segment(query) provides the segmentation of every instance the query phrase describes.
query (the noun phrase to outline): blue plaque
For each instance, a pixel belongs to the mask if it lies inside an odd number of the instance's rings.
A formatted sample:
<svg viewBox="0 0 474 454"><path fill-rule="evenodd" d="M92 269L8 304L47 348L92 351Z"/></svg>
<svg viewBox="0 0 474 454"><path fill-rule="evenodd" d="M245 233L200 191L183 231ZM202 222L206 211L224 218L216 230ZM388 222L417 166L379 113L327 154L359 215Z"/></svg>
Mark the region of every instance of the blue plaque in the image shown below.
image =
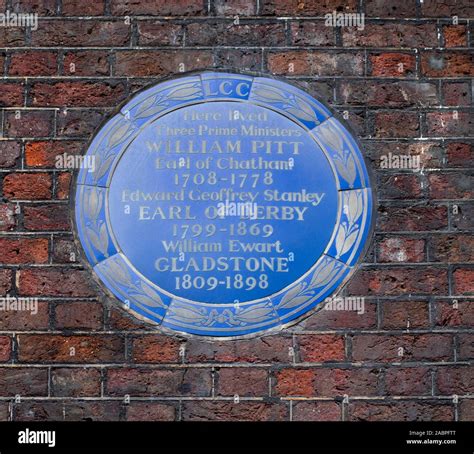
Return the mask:
<svg viewBox="0 0 474 454"><path fill-rule="evenodd" d="M91 143L87 152L94 164L93 169L81 169L77 180L75 204L76 231L87 259L100 280L121 302L124 307L141 319L159 325L166 331L217 337L241 336L279 330L309 312L344 284L363 254L372 223L372 190L362 154L354 138L328 108L298 88L274 79L216 72L205 72L160 83L134 97L102 127Z"/></svg>

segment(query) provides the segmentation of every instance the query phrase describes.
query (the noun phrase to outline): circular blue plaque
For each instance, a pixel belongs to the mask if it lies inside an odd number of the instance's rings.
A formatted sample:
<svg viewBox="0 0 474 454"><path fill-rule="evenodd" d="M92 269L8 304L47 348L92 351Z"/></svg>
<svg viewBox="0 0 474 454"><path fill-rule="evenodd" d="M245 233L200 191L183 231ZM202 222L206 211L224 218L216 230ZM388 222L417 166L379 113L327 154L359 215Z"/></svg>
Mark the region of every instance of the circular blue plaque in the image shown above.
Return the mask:
<svg viewBox="0 0 474 454"><path fill-rule="evenodd" d="M346 128L333 116L328 108L298 88L274 79L237 74L203 72L160 83L134 97L102 127L88 148L86 161L93 164L79 172L76 188L75 218L78 237L88 260L99 279L121 302L124 307L140 318L170 330L207 336L239 336L278 330L307 313L341 287L358 262L371 229L373 200L369 177L358 145Z"/></svg>

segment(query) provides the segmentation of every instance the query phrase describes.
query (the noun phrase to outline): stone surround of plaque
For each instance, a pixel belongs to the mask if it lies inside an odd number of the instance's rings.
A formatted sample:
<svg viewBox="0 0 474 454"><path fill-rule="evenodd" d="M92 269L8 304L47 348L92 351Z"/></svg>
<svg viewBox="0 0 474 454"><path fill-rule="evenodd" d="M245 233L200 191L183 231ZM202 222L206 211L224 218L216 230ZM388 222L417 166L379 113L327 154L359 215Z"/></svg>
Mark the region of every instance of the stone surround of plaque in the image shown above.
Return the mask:
<svg viewBox="0 0 474 454"><path fill-rule="evenodd" d="M123 307L142 320L158 325L165 331L216 337L255 335L279 330L303 317L340 289L363 256L371 230L373 198L370 181L359 146L348 130L327 107L299 88L272 78L217 72L202 72L165 81L139 93L103 125L90 144L87 154L95 165L79 170L75 192L75 221L77 236L86 257L98 279Z"/></svg>

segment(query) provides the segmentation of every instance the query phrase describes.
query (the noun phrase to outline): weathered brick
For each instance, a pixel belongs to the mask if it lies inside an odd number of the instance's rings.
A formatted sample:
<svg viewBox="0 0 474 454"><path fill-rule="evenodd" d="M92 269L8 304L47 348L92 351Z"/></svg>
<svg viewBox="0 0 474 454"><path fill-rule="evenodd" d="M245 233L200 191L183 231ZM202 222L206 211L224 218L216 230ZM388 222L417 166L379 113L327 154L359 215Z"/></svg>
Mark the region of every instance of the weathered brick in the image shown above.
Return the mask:
<svg viewBox="0 0 474 454"><path fill-rule="evenodd" d="M388 200L391 199L414 199L423 197L422 182L422 176L418 174L384 174L379 176L379 183L380 191L379 195L380 199Z"/></svg>
<svg viewBox="0 0 474 454"><path fill-rule="evenodd" d="M219 396L234 396L236 395L244 397L258 397L267 396L269 392L269 384L268 371L264 369L233 367L231 368L220 368L218 372L218 386L217 391Z"/></svg>
<svg viewBox="0 0 474 454"><path fill-rule="evenodd" d="M367 0L366 5L366 12L367 16L372 17L412 17L416 16L416 0L410 0L402 2L395 0Z"/></svg>
<svg viewBox="0 0 474 454"><path fill-rule="evenodd" d="M10 200L20 200L51 199L52 195L52 179L50 174L44 173L13 173L5 176L3 182L3 193L5 197Z"/></svg>
<svg viewBox="0 0 474 454"><path fill-rule="evenodd" d="M314 335L301 335L297 336L297 341L299 348L300 360L303 362L320 362L345 361L345 344L344 337L339 335L325 334L316 334Z"/></svg>
<svg viewBox="0 0 474 454"><path fill-rule="evenodd" d="M97 363L123 362L124 358L124 340L118 336L112 335L96 335L92 336L84 335L77 335L73 336L46 334L20 334L18 337L18 358L20 362L29 363Z"/></svg>
<svg viewBox="0 0 474 454"><path fill-rule="evenodd" d="M430 395L432 382L430 369L422 367L414 367L410 368L394 368L387 370L385 377L386 391L389 395L402 396L413 396Z"/></svg>
<svg viewBox="0 0 474 454"><path fill-rule="evenodd" d="M378 224L381 231L389 231L393 232L404 231L430 231L443 230L448 227L448 215L446 206L441 205L437 205L396 206L389 206L381 205L379 208Z"/></svg>
<svg viewBox="0 0 474 454"><path fill-rule="evenodd" d="M5 238L0 238L0 249L2 252L2 262L8 264L27 264L32 263L39 264L48 262L49 248L49 240L46 238L14 238L9 237Z"/></svg>
<svg viewBox="0 0 474 454"><path fill-rule="evenodd" d="M234 342L216 342L210 343L197 340L190 340L186 345L186 360L189 362L248 362L252 363L265 362L285 363L291 361L290 350L292 346L292 339L283 337L271 336L272 337L259 338L247 340L238 340Z"/></svg>
<svg viewBox="0 0 474 454"><path fill-rule="evenodd" d="M89 137L92 133L100 124L104 117L104 113L101 111L81 109L67 110L65 109L60 112L57 117L57 132L58 136L75 137Z"/></svg>
<svg viewBox="0 0 474 454"><path fill-rule="evenodd" d="M23 220L25 229L34 231L67 230L70 228L68 207L66 205L54 204L47 204L39 206L26 206L23 208L24 216Z"/></svg>
<svg viewBox="0 0 474 454"><path fill-rule="evenodd" d="M468 327L474 325L474 305L472 301L467 300L446 301L436 301L435 306L435 325L442 327Z"/></svg>
<svg viewBox="0 0 474 454"><path fill-rule="evenodd" d="M458 268L453 272L454 290L453 290L455 295L468 294L474 294L474 268Z"/></svg>
<svg viewBox="0 0 474 454"><path fill-rule="evenodd" d="M444 82L442 88L444 100L444 105L449 106L469 106L471 103L471 93L470 84L467 82Z"/></svg>
<svg viewBox="0 0 474 454"><path fill-rule="evenodd" d="M104 11L104 0L97 0L93 2L78 2L75 0L62 0L62 11L63 15L70 16L90 16L103 15Z"/></svg>
<svg viewBox="0 0 474 454"><path fill-rule="evenodd" d="M424 301L384 301L382 307L382 314L381 327L384 329L408 329L425 328L429 327L429 310L428 303Z"/></svg>
<svg viewBox="0 0 474 454"><path fill-rule="evenodd" d="M371 75L381 77L409 77L414 75L416 70L416 58L414 54L402 53L382 53L380 54L376 54L370 55Z"/></svg>
<svg viewBox="0 0 474 454"><path fill-rule="evenodd" d="M440 17L445 18L454 16L465 17L472 17L474 10L473 6L468 2L462 2L455 0L445 0L441 1L437 0L424 0L421 4L421 11L423 16L428 17Z"/></svg>
<svg viewBox="0 0 474 454"><path fill-rule="evenodd" d="M13 273L11 269L0 269L0 295L5 296L11 290L12 286L12 279Z"/></svg>
<svg viewBox="0 0 474 454"><path fill-rule="evenodd" d="M65 53L63 63L63 70L62 74L66 76L99 76L108 75L110 72L108 57L108 53L105 51L73 51Z"/></svg>
<svg viewBox="0 0 474 454"><path fill-rule="evenodd" d="M176 410L174 406L168 403L150 402L137 402L131 401L127 408L126 421L174 421L176 418Z"/></svg>
<svg viewBox="0 0 474 454"><path fill-rule="evenodd" d="M451 335L433 334L427 334L413 335L409 334L397 335L383 335L362 334L355 335L352 341L352 358L356 361L372 361L393 362L416 361L446 361L452 359L453 355L453 343Z"/></svg>
<svg viewBox="0 0 474 454"><path fill-rule="evenodd" d="M179 361L180 357L180 350L181 342L177 339L169 336L153 335L145 335L133 339L133 360L137 363L175 363Z"/></svg>
<svg viewBox="0 0 474 454"><path fill-rule="evenodd" d="M109 369L107 372L107 385L106 389L107 395L116 396L122 396L128 393L131 397L136 396L186 396L190 395L203 397L210 396L211 390L211 370L199 368L186 370L180 369L163 369L123 368L121 369Z"/></svg>
<svg viewBox="0 0 474 454"><path fill-rule="evenodd" d="M43 110L39 111L25 111L19 110L16 112L7 112L5 115L5 132L8 137L30 137L34 138L39 137L46 137L50 135L52 131L54 114L53 111L47 111Z"/></svg>
<svg viewBox="0 0 474 454"><path fill-rule="evenodd" d="M445 111L439 111L435 112L430 112L426 114L427 130L427 134L435 136L473 136L473 116L471 112Z"/></svg>
<svg viewBox="0 0 474 454"><path fill-rule="evenodd" d="M15 52L11 55L8 73L11 76L52 76L57 74L57 55L55 52L47 51L39 51L34 50L28 51Z"/></svg>
<svg viewBox="0 0 474 454"><path fill-rule="evenodd" d="M438 393L442 395L451 395L455 394L459 395L472 393L472 390L474 386L474 368L471 366L451 366L447 367L439 367L437 371L437 381Z"/></svg>
<svg viewBox="0 0 474 454"><path fill-rule="evenodd" d="M94 288L88 272L79 270L73 270L53 268L37 268L33 269L24 269L17 272L18 288L21 295L60 296L73 296L82 297L95 296Z"/></svg>
<svg viewBox="0 0 474 454"><path fill-rule="evenodd" d="M204 68L212 67L212 56L210 52L205 50L183 50L177 51L165 50L161 51L129 50L116 52L115 75L122 76L163 76L168 75L182 71L181 67L188 71Z"/></svg>
<svg viewBox="0 0 474 454"><path fill-rule="evenodd" d="M335 10L339 12L357 12L357 4L356 0L307 0L303 2L299 0L263 0L261 7L261 13L264 15L282 15L315 16L322 16Z"/></svg>
<svg viewBox="0 0 474 454"><path fill-rule="evenodd" d="M404 236L397 237L385 237L378 242L378 262L393 262L397 263L404 262L421 262L425 261L425 242L423 239L413 238L408 238Z"/></svg>
<svg viewBox="0 0 474 454"><path fill-rule="evenodd" d="M220 16L229 16L241 15L245 16L254 15L256 12L256 3L252 0L234 0L233 2L229 2L226 0L214 0L214 6L216 14Z"/></svg>
<svg viewBox="0 0 474 454"><path fill-rule="evenodd" d="M459 359L465 361L474 359L474 335L470 334L459 334L458 339L458 349Z"/></svg>
<svg viewBox="0 0 474 454"><path fill-rule="evenodd" d="M444 42L444 46L449 48L454 47L465 47L467 44L467 29L465 25L447 25L442 27Z"/></svg>
<svg viewBox="0 0 474 454"><path fill-rule="evenodd" d="M113 15L128 15L132 14L137 15L155 15L159 16L188 15L199 15L204 13L204 5L202 1L198 0L182 0L179 2L172 2L165 0L111 0L110 8Z"/></svg>
<svg viewBox="0 0 474 454"><path fill-rule="evenodd" d="M421 72L423 76L436 77L443 77L470 76L474 75L474 67L472 53L448 51L444 52L436 51L423 51L421 54Z"/></svg>
<svg viewBox="0 0 474 454"><path fill-rule="evenodd" d="M19 160L21 153L21 146L19 142L15 141L0 141L0 168L11 168L16 166Z"/></svg>
<svg viewBox="0 0 474 454"><path fill-rule="evenodd" d="M56 198L60 200L65 200L69 198L69 196L71 185L72 177L72 173L68 172L57 173L56 190Z"/></svg>
<svg viewBox="0 0 474 454"><path fill-rule="evenodd" d="M349 405L349 420L354 421L454 421L454 409L453 404L441 402L429 402L397 401L389 403L369 402L354 402Z"/></svg>
<svg viewBox="0 0 474 454"><path fill-rule="evenodd" d="M387 267L380 268L365 269L359 270L349 284L348 289L349 293L360 296L367 295L399 295L408 293L411 294L446 294L448 287L447 269L442 268L422 266L414 267Z"/></svg>
<svg viewBox="0 0 474 454"><path fill-rule="evenodd" d="M3 311L0 316L0 330L45 330L49 328L49 306L47 302L43 301L38 301L37 308L31 307L31 310L23 311L15 310Z"/></svg>
<svg viewBox="0 0 474 454"><path fill-rule="evenodd" d="M105 82L91 82L75 81L73 82L59 82L49 83L39 82L32 84L31 90L32 100L32 105L37 106L62 106L67 105L73 107L113 106L123 100L125 95L125 91L123 83Z"/></svg>
<svg viewBox="0 0 474 454"><path fill-rule="evenodd" d="M420 128L418 113L405 111L391 111L389 112L384 111L375 113L375 136L378 137L390 138L405 137L419 137Z"/></svg>
<svg viewBox="0 0 474 454"><path fill-rule="evenodd" d="M99 329L102 327L103 319L103 308L101 304L92 302L68 302L58 304L55 308L55 324L57 329Z"/></svg>
<svg viewBox="0 0 474 454"><path fill-rule="evenodd" d="M10 337L6 336L0 336L0 362L6 362L10 359L12 352L12 340Z"/></svg>
<svg viewBox="0 0 474 454"><path fill-rule="evenodd" d="M341 421L341 409L339 404L335 402L315 401L317 402L297 402L293 405L292 416L293 421Z"/></svg>
<svg viewBox="0 0 474 454"><path fill-rule="evenodd" d="M334 27L329 27L324 24L324 22L317 22L300 21L296 22L292 22L290 27L291 35L291 44L298 46L331 46L335 45L335 31Z"/></svg>
<svg viewBox="0 0 474 454"><path fill-rule="evenodd" d="M60 159L57 159L65 154L69 156L81 155L83 150L84 145L82 142L74 141L32 141L25 144L25 162L28 167L55 168Z"/></svg>
<svg viewBox="0 0 474 454"><path fill-rule="evenodd" d="M282 403L244 402L235 403L227 401L183 401L182 421L281 421L288 420L288 409L286 405Z"/></svg>
<svg viewBox="0 0 474 454"><path fill-rule="evenodd" d="M57 397L86 397L99 396L101 388L101 371L97 368L52 368L51 373L51 395Z"/></svg>
<svg viewBox="0 0 474 454"><path fill-rule="evenodd" d="M474 152L472 144L464 142L450 142L447 147L447 159L449 167L472 167L474 163Z"/></svg>
<svg viewBox="0 0 474 454"><path fill-rule="evenodd" d="M140 21L138 24L138 41L141 46L179 46L184 44L184 27L180 24L175 24L163 21Z"/></svg>
<svg viewBox="0 0 474 454"><path fill-rule="evenodd" d="M48 373L47 368L5 367L0 367L0 395L5 396L12 397L16 395L25 396L48 396Z"/></svg>

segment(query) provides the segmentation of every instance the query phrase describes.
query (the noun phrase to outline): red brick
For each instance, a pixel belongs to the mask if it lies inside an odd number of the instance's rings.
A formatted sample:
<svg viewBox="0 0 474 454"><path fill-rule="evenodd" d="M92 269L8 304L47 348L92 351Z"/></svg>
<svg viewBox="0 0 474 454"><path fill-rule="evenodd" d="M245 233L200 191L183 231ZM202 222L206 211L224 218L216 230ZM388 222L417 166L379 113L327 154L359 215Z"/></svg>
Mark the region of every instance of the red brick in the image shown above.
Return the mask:
<svg viewBox="0 0 474 454"><path fill-rule="evenodd" d="M23 107L24 103L25 95L25 88L23 83L17 82L18 83L10 82L0 82L0 106L5 107Z"/></svg>
<svg viewBox="0 0 474 454"><path fill-rule="evenodd" d="M231 342L215 342L211 343L198 340L189 340L186 346L186 358L187 362L227 362L272 363L287 363L291 361L290 350L292 346L292 339L275 336L259 338L245 340L239 340Z"/></svg>
<svg viewBox="0 0 474 454"><path fill-rule="evenodd" d="M430 112L426 114L427 130L427 134L435 136L471 136L473 129L473 117L471 112L449 111L439 111L437 112Z"/></svg>
<svg viewBox="0 0 474 454"><path fill-rule="evenodd" d="M67 302L59 304L55 307L55 324L57 329L101 329L103 322L103 308L101 304L92 302Z"/></svg>
<svg viewBox="0 0 474 454"><path fill-rule="evenodd" d="M56 296L71 296L84 297L95 296L93 285L89 273L85 271L53 268L38 268L34 269L25 269L17 271L18 289L21 295Z"/></svg>
<svg viewBox="0 0 474 454"><path fill-rule="evenodd" d="M344 337L339 335L325 334L316 334L314 335L301 335L297 336L297 340L299 347L300 360L303 362L320 362L345 361L345 344Z"/></svg>
<svg viewBox="0 0 474 454"><path fill-rule="evenodd" d="M413 76L416 71L416 60L415 55L411 54L397 53L384 53L380 54L376 54L370 55L371 75L381 77L406 77Z"/></svg>
<svg viewBox="0 0 474 454"><path fill-rule="evenodd" d="M51 175L44 173L16 173L5 175L3 182L3 193L6 198L10 200L20 200L51 199L52 193L52 182Z"/></svg>
<svg viewBox="0 0 474 454"><path fill-rule="evenodd" d="M314 16L322 16L335 10L339 12L357 12L357 4L356 0L305 0L304 2L300 0L266 0L262 3L261 12L264 15L275 15L279 16L283 15Z"/></svg>
<svg viewBox="0 0 474 454"><path fill-rule="evenodd" d="M352 346L352 357L354 361L373 361L392 362L415 361L444 361L452 359L453 355L453 344L451 335L433 334L427 334L413 335L409 334L397 335L361 335L354 335ZM399 355L399 348L403 349L402 356Z"/></svg>
<svg viewBox="0 0 474 454"><path fill-rule="evenodd" d="M5 129L7 137L45 137L51 134L54 115L53 111L23 111L19 110L20 115L18 117L16 112L7 112L5 115Z"/></svg>
<svg viewBox="0 0 474 454"><path fill-rule="evenodd" d="M381 328L386 329L404 329L429 328L429 312L428 303L424 301L385 301L383 304Z"/></svg>
<svg viewBox="0 0 474 454"><path fill-rule="evenodd" d="M269 384L268 371L263 369L231 367L233 368L220 368L218 374L218 395L223 396L234 396L236 395L244 397L258 397L267 396L269 393Z"/></svg>
<svg viewBox="0 0 474 454"><path fill-rule="evenodd" d="M284 369L276 373L276 380L275 393L279 396L290 396L311 397L315 396L330 397L341 396L345 394L353 396L363 395L366 396L373 396L378 395L378 389L379 371L376 369L367 369L363 368L351 369Z"/></svg>
<svg viewBox="0 0 474 454"><path fill-rule="evenodd" d="M287 406L281 403L248 402L244 401L237 403L226 401L183 401L182 421L273 421L283 421L289 419L289 414Z"/></svg>
<svg viewBox="0 0 474 454"><path fill-rule="evenodd" d="M389 231L393 232L402 231L428 231L443 230L448 227L448 215L446 206L425 205L409 206L385 206L381 205L379 208L379 215L378 220L380 231Z"/></svg>
<svg viewBox="0 0 474 454"><path fill-rule="evenodd" d="M34 106L66 106L85 107L104 106L108 107L118 104L125 96L125 91L123 83L95 82L76 82L63 82L47 83L39 82L32 84L31 93Z"/></svg>
<svg viewBox="0 0 474 454"><path fill-rule="evenodd" d="M425 261L425 243L424 239L402 237L383 237L378 243L378 261L383 262L405 263L408 262L421 262Z"/></svg>
<svg viewBox="0 0 474 454"><path fill-rule="evenodd" d="M469 327L474 325L474 305L472 301L466 300L457 300L457 304L452 301L436 301L435 308L435 325L443 327Z"/></svg>
<svg viewBox="0 0 474 454"><path fill-rule="evenodd" d="M205 50L153 51L143 51L130 50L128 51L121 51L116 53L115 71L115 75L124 76L162 76L174 74L180 71L180 66L184 64L184 70L189 71L212 66L212 56L210 52Z"/></svg>
<svg viewBox="0 0 474 454"><path fill-rule="evenodd" d="M54 168L56 167L57 157L65 154L70 155L82 155L84 146L83 142L69 141L36 141L34 142L27 142L25 146L25 162L28 167Z"/></svg>
<svg viewBox="0 0 474 454"><path fill-rule="evenodd" d="M196 15L200 15L204 13L204 5L202 1L198 0L180 0L180 2L172 2L165 0L111 0L110 10L113 15L150 15L169 16Z"/></svg>
<svg viewBox="0 0 474 454"><path fill-rule="evenodd" d="M297 402L293 405L292 416L293 421L341 421L341 409L338 403L334 402L317 401L315 402Z"/></svg>
<svg viewBox="0 0 474 454"><path fill-rule="evenodd" d="M406 111L393 111L387 112L384 111L375 113L375 137L393 138L418 137L420 128L418 113Z"/></svg>
<svg viewBox="0 0 474 454"><path fill-rule="evenodd" d="M469 294L474 294L474 268L458 268L453 272L454 290L454 295Z"/></svg>
<svg viewBox="0 0 474 454"><path fill-rule="evenodd" d="M429 402L397 401L389 403L369 402L354 402L349 405L349 420L354 421L454 421L454 408L453 404L441 402Z"/></svg>
<svg viewBox="0 0 474 454"><path fill-rule="evenodd" d="M0 336L0 361L2 362L6 362L10 359L12 351L12 341L10 337L6 336Z"/></svg>
<svg viewBox="0 0 474 454"><path fill-rule="evenodd" d="M69 194L71 185L72 177L72 173L68 172L57 173L56 194L56 198L60 200L65 200L69 198Z"/></svg>
<svg viewBox="0 0 474 454"><path fill-rule="evenodd" d="M35 231L66 230L70 229L69 218L70 217L67 205L51 204L46 204L39 206L26 206L23 208L24 212L24 223L25 229Z"/></svg>
<svg viewBox="0 0 474 454"><path fill-rule="evenodd" d="M101 373L100 369L94 368L53 368L51 371L51 395L55 397L83 397L100 396L101 388Z"/></svg>
<svg viewBox="0 0 474 454"><path fill-rule="evenodd" d="M176 410L173 405L169 404L154 402L137 402L131 401L129 405L127 405L127 410L126 421L174 421L176 417Z"/></svg>
<svg viewBox="0 0 474 454"><path fill-rule="evenodd" d="M359 270L351 281L348 287L348 291L353 295L399 295L408 293L413 294L446 294L448 287L447 271L445 269L425 266L413 267L387 267L389 266L377 269L365 269Z"/></svg>
<svg viewBox="0 0 474 454"><path fill-rule="evenodd" d="M448 25L443 27L444 46L449 48L454 47L466 47L467 43L467 31L466 26L462 25Z"/></svg>
<svg viewBox="0 0 474 454"><path fill-rule="evenodd" d="M474 166L474 154L472 144L459 142L453 142L448 144L447 151L447 155L448 165L451 167L470 167Z"/></svg>
<svg viewBox="0 0 474 454"><path fill-rule="evenodd" d="M424 51L421 55L421 72L423 76L436 77L474 76L474 67L472 58L472 54L467 53L463 51L461 52L448 51L444 52Z"/></svg>
<svg viewBox="0 0 474 454"><path fill-rule="evenodd" d="M56 11L56 4L55 0L12 0L12 10L16 12L27 13L34 13L38 14L42 16L46 16L55 15Z"/></svg>
<svg viewBox="0 0 474 454"><path fill-rule="evenodd" d="M460 172L448 173L443 174L437 173L433 173L428 176L429 181L430 199L460 199L465 198L469 199L474 197L474 190L472 186L473 175L468 172L464 173Z"/></svg>
<svg viewBox="0 0 474 454"><path fill-rule="evenodd" d="M153 335L145 335L133 339L133 359L135 363L177 363L180 359L180 350L181 342L177 339L169 336Z"/></svg>
<svg viewBox="0 0 474 454"><path fill-rule="evenodd" d="M224 48L220 49L217 49L215 55L215 67L238 67L246 71L257 71L262 68L263 63L262 52L258 50L244 50L229 48Z"/></svg>
<svg viewBox="0 0 474 454"><path fill-rule="evenodd" d="M123 20L112 21L90 20L86 21L70 20L61 20L41 21L41 26L31 32L31 45L36 46L46 47L55 46L78 47L86 46L95 47L121 46L129 44L130 38L131 26Z"/></svg>
<svg viewBox="0 0 474 454"><path fill-rule="evenodd" d="M470 230L474 229L474 216L471 215L474 209L474 204L471 202L460 202L456 203L457 209L457 213L452 213L451 220L453 230Z"/></svg>
<svg viewBox="0 0 474 454"><path fill-rule="evenodd" d="M11 56L8 72L9 76L52 76L57 74L57 53L48 51L47 52L34 50L28 51L14 52Z"/></svg>
<svg viewBox="0 0 474 454"><path fill-rule="evenodd" d="M25 397L28 396L48 396L48 372L46 368L6 367L0 367L0 396L12 397L18 395Z"/></svg>
<svg viewBox="0 0 474 454"><path fill-rule="evenodd" d="M0 168L8 168L15 167L19 160L21 153L21 146L19 142L15 141L0 141Z"/></svg>
<svg viewBox="0 0 474 454"><path fill-rule="evenodd" d="M18 357L20 362L37 363L99 363L120 362L124 361L124 340L118 336L110 335L97 335L93 336L85 335L68 336L47 334L20 334L18 337Z"/></svg>
<svg viewBox="0 0 474 454"><path fill-rule="evenodd" d="M63 74L66 76L95 76L108 75L110 72L108 58L108 53L104 51L75 51L73 52L69 52L65 54L63 62Z"/></svg>
<svg viewBox="0 0 474 454"><path fill-rule="evenodd" d="M52 258L54 263L73 263L78 261L77 257L78 253L74 241L69 239L59 237L55 237L53 244Z"/></svg>
<svg viewBox="0 0 474 454"><path fill-rule="evenodd" d="M461 400L459 404L459 408L458 412L459 412L458 420L461 421L473 421L474 419L474 400L472 399L464 399L466 400Z"/></svg>
<svg viewBox="0 0 474 454"><path fill-rule="evenodd" d="M149 329L149 325L135 318L125 310L117 309L110 307L108 313L108 325L110 329L124 331L129 331L144 330Z"/></svg>
<svg viewBox="0 0 474 454"><path fill-rule="evenodd" d="M420 367L412 368L394 368L387 370L385 375L386 391L389 395L402 396L413 396L430 395L432 383L431 372L429 369Z"/></svg>
<svg viewBox="0 0 474 454"><path fill-rule="evenodd" d="M183 370L184 369L162 369L123 368L119 369L109 369L107 372L107 395L116 396L122 396L128 393L131 397L136 396L186 396L190 395L203 397L210 396L211 390L211 375L210 370L200 368Z"/></svg>
<svg viewBox="0 0 474 454"><path fill-rule="evenodd" d="M467 394L471 394L474 386L474 368L471 366L456 366L454 367L451 366L447 367L439 367L437 373L437 378L438 394L443 395L451 395L455 394L460 395Z"/></svg>
<svg viewBox="0 0 474 454"><path fill-rule="evenodd" d="M0 249L2 252L2 262L8 264L25 264L34 263L39 264L48 262L49 248L49 240L46 238L0 238Z"/></svg>

